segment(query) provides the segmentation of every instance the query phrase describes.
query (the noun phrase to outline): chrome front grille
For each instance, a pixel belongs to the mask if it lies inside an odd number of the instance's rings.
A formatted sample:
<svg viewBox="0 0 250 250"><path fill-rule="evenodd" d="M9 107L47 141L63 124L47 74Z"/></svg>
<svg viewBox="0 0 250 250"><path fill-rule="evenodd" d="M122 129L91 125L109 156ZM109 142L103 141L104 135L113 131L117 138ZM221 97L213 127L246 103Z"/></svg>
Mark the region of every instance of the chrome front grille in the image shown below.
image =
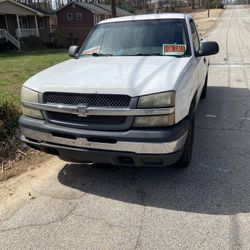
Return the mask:
<svg viewBox="0 0 250 250"><path fill-rule="evenodd" d="M50 93L48 92L43 95L43 102L46 103L50 103L67 104L71 105L86 104L91 107L113 107L126 108L130 106L131 97L126 95L117 95L95 94L84 94L62 93Z"/></svg>
<svg viewBox="0 0 250 250"><path fill-rule="evenodd" d="M70 126L88 129L105 130L124 130L130 127L134 118L123 116L95 116L79 117L78 115L55 112L46 111L46 119L53 123ZM95 94L84 94L62 93L47 92L43 94L43 103L57 104L78 105L83 104L89 107L95 107L118 108L129 108L131 105L131 97L126 95L117 95Z"/></svg>

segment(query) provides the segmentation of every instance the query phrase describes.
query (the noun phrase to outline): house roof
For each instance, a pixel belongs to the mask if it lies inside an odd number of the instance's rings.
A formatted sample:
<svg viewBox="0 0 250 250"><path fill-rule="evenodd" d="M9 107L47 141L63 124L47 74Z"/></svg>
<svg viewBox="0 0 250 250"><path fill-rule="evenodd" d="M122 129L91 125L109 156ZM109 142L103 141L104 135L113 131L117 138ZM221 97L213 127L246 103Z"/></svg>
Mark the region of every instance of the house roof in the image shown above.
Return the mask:
<svg viewBox="0 0 250 250"><path fill-rule="evenodd" d="M69 3L60 8L57 12L58 12L68 6L72 4L75 4L81 7L86 9L95 14L99 14L110 15L110 13L104 9L97 6L93 4L79 2L73 1Z"/></svg>
<svg viewBox="0 0 250 250"><path fill-rule="evenodd" d="M37 6L32 6L34 5L30 6L26 4L22 4L25 6L31 8L36 11L41 13L46 16L49 16L55 14L55 12L56 11L52 10L49 12L40 8ZM32 4L36 4L38 3L34 3Z"/></svg>
<svg viewBox="0 0 250 250"><path fill-rule="evenodd" d="M93 13L100 14L109 15L110 13L106 10L94 4L84 3L78 2L74 2L74 3L79 5L80 6L89 10Z"/></svg>
<svg viewBox="0 0 250 250"><path fill-rule="evenodd" d="M73 1L69 3L68 3L58 10L59 11L64 8L71 4L75 4L88 10L92 12L93 13L98 14L111 15L111 6L109 5L104 4L94 3L93 4L80 2ZM120 8L116 8L117 14L119 16L123 16L132 15L131 13L124 10Z"/></svg>
<svg viewBox="0 0 250 250"><path fill-rule="evenodd" d="M131 13L123 9L117 7L116 10L117 16L125 16L132 15ZM98 3L94 3L94 5L98 6L108 11L109 12L111 12L111 6L109 5Z"/></svg>
<svg viewBox="0 0 250 250"><path fill-rule="evenodd" d="M0 0L0 4L9 3L13 5L11 6L16 5L18 7L23 9L36 15L40 16L44 16L45 15L41 12L36 10L31 7L20 3L13 0ZM18 12L18 10L13 10L13 8L11 8L11 11L7 11L9 12L4 14L19 14L14 12ZM4 8L2 11L4 12Z"/></svg>

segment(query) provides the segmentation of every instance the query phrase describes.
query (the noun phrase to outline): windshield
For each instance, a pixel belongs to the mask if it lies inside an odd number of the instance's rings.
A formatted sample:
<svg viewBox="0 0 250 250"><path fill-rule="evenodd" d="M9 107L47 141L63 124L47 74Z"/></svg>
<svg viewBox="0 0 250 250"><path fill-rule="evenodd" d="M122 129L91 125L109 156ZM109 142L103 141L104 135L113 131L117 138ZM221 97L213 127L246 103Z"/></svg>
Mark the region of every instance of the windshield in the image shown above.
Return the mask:
<svg viewBox="0 0 250 250"><path fill-rule="evenodd" d="M167 19L163 20L155 20L137 21L119 22L109 23L97 25L84 44L80 52L80 56L148 56L152 55L159 56L190 56L190 51L185 21L178 19Z"/></svg>

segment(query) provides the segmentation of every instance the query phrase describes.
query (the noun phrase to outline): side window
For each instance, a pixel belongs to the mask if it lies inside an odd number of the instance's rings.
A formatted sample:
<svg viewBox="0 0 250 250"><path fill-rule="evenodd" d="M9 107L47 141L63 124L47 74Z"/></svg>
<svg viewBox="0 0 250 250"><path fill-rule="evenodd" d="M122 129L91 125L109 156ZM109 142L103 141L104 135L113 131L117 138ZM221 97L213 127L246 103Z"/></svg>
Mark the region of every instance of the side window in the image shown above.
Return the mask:
<svg viewBox="0 0 250 250"><path fill-rule="evenodd" d="M77 16L77 20L82 20L83 19L82 14L81 12L77 12L76 14Z"/></svg>
<svg viewBox="0 0 250 250"><path fill-rule="evenodd" d="M67 20L71 21L72 19L73 21L73 14L71 13L67 13Z"/></svg>
<svg viewBox="0 0 250 250"><path fill-rule="evenodd" d="M194 47L194 48L197 53L200 49L200 44L199 37L197 31L197 30L193 21L190 22L192 36L192 40Z"/></svg>

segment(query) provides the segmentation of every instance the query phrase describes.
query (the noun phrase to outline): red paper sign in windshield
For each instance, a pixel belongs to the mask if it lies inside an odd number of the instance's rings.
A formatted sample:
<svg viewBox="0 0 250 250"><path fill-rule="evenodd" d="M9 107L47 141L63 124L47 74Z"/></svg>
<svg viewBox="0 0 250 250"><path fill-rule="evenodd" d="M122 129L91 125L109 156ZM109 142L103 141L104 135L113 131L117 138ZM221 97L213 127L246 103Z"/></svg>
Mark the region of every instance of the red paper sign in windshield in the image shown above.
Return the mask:
<svg viewBox="0 0 250 250"><path fill-rule="evenodd" d="M97 47L94 47L84 51L83 52L82 54L85 55L92 55L94 53L98 53L100 48L100 46L95 46Z"/></svg>
<svg viewBox="0 0 250 250"><path fill-rule="evenodd" d="M186 45L184 44L163 44L163 55L183 55L185 53L186 49Z"/></svg>

